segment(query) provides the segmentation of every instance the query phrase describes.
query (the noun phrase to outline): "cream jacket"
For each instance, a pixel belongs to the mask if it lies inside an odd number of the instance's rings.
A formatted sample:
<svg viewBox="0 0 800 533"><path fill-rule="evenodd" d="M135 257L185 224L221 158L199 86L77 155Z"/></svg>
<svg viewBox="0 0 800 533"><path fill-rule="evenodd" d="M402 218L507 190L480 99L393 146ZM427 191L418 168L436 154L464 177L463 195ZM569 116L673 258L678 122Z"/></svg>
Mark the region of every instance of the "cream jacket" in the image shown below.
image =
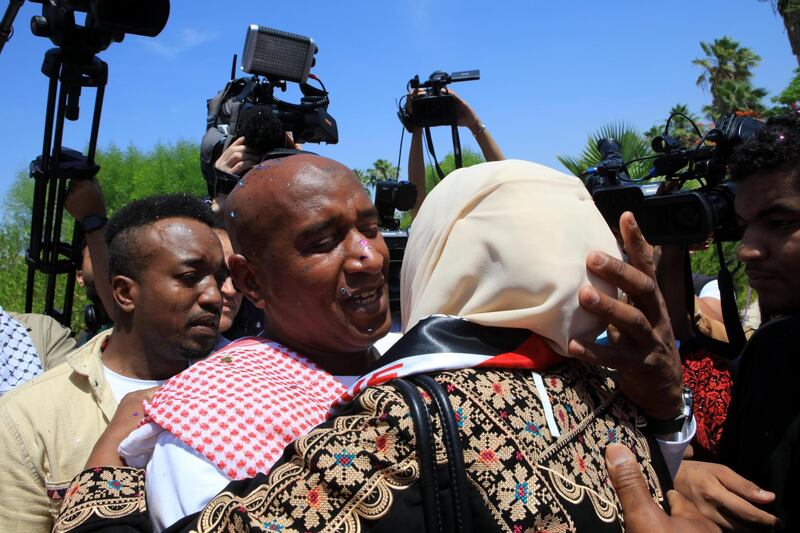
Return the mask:
<svg viewBox="0 0 800 533"><path fill-rule="evenodd" d="M33 380L10 391L0 399L0 530L4 533L29 532L49 532L67 487L74 476L81 471L94 445L116 410L117 403L105 380L101 358L101 345L111 332L106 330L69 355L66 362L44 373Z"/></svg>

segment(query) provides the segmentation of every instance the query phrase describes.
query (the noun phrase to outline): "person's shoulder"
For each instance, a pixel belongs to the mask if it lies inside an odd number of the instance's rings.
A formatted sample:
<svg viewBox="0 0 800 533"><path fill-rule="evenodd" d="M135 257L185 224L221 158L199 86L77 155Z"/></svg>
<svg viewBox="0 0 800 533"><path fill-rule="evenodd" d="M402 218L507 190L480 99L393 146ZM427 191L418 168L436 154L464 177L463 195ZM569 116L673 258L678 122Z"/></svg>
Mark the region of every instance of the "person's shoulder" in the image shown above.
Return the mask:
<svg viewBox="0 0 800 533"><path fill-rule="evenodd" d="M0 408L13 404L17 404L24 403L28 401L37 401L41 402L43 397L52 397L55 392L53 389L54 386L59 389L64 385L70 384L73 371L69 364L65 362L27 382L18 386L11 390L0 398Z"/></svg>
<svg viewBox="0 0 800 533"><path fill-rule="evenodd" d="M74 403L76 395L92 395L87 389L82 389L76 385L73 370L67 363L63 363L32 380L13 389L0 398L0 416L8 423L36 426L45 426L51 422L55 423L62 410L69 410Z"/></svg>

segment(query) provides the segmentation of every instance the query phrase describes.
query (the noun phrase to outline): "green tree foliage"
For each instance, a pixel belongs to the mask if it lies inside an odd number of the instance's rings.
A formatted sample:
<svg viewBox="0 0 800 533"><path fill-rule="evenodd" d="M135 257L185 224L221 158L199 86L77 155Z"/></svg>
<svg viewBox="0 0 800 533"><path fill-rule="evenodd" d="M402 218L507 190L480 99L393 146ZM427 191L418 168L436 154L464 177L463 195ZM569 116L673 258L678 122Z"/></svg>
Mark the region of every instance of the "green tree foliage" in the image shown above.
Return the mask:
<svg viewBox="0 0 800 533"><path fill-rule="evenodd" d="M113 145L97 152L96 160L101 168L98 178L104 194L109 215L132 200L155 194L178 192L186 192L200 196L205 194L206 188L199 169L199 144L179 141L170 145L159 144L149 151L142 151L132 146L124 150ZM5 199L4 217L0 225L0 306L11 311L23 311L27 271L23 256L28 245L33 189L33 181L21 170ZM82 314L83 306L87 303L82 291L76 290L72 324L73 328L79 329L83 324ZM38 276L34 300L34 312L40 312L44 299L43 276ZM63 237L68 240L72 234L73 224L71 218L65 214ZM57 291L56 304L63 302L63 282Z"/></svg>
<svg viewBox="0 0 800 533"><path fill-rule="evenodd" d="M706 56L693 60L693 64L703 69L696 81L697 85L709 91L712 97L712 103L702 109L712 121L727 112L736 111L758 113L764 110L761 100L766 94L765 90L752 87L752 69L760 63L762 58L727 35L710 43L701 41L700 46Z"/></svg>
<svg viewBox="0 0 800 533"><path fill-rule="evenodd" d="M602 160L602 155L597 147L598 141L604 139L615 139L620 143L622 156L626 162L632 162L627 169L631 178L643 178L650 169L650 161L632 161L653 155L649 141L645 140L641 132L631 125L621 122L606 125L590 135L583 151L578 156L560 155L556 158L574 175L580 177L587 168L595 166Z"/></svg>
<svg viewBox="0 0 800 533"><path fill-rule="evenodd" d="M385 159L378 159L373 163L372 167L366 170L352 169L355 174L361 182L363 184L368 187L374 186L379 181L389 181L397 179L398 169L389 161Z"/></svg>
<svg viewBox="0 0 800 533"><path fill-rule="evenodd" d="M462 149L462 164L464 168L485 162L485 160L481 154L471 149ZM440 182L440 180L432 163L425 166L425 181L426 191L429 192ZM455 159L454 154L450 151L440 162L440 167L446 176L455 170ZM401 229L406 229L411 225L412 219L411 212L404 212L400 218L401 222L400 225Z"/></svg>
<svg viewBox="0 0 800 533"><path fill-rule="evenodd" d="M485 160L481 154L471 149L462 149L462 165L464 168L485 162ZM430 192L440 181L434 165L432 163L425 166L425 182L427 192ZM455 162L455 157L451 151L438 163L445 176L447 176L456 169Z"/></svg>
<svg viewBox="0 0 800 533"><path fill-rule="evenodd" d="M800 68L795 68L793 77L786 88L779 94L770 99L776 105L767 110L765 114L768 117L774 116L793 111L797 111L794 106L800 101Z"/></svg>
<svg viewBox="0 0 800 533"><path fill-rule="evenodd" d="M718 276L720 266L715 247L713 244L712 246L704 250L697 251L692 253L691 258L692 271L714 277ZM743 267L738 262L734 261L727 267L734 272L734 283L737 306L742 312L748 303L747 299L748 279ZM734 242L726 242L722 244L726 260L731 261L735 258L735 253L738 243Z"/></svg>

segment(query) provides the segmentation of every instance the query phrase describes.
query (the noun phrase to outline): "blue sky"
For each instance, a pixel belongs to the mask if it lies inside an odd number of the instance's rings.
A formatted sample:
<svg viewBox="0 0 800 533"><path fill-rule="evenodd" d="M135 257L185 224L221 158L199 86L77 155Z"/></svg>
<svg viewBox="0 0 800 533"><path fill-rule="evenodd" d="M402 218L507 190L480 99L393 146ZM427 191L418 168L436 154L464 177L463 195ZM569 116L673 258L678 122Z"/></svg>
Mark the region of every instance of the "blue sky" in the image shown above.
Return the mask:
<svg viewBox="0 0 800 533"><path fill-rule="evenodd" d="M339 122L340 144L311 149L354 167L365 168L380 157L396 161L401 127L395 115L395 100L404 93L407 80L415 74L425 77L435 70L481 69L481 80L454 86L473 105L508 157L526 159L561 168L555 155L579 153L591 131L611 121L625 120L644 130L663 118L673 104L686 103L697 113L711 98L694 84L699 72L690 62L703 54L698 44L728 34L763 57L754 81L773 95L786 86L796 65L780 18L765 1L747 0L564 2L443 0L302 2L174 0L166 29L156 38L128 36L99 55L109 64L109 78L100 131L100 146L132 144L143 149L181 139L199 140L204 134L206 103L228 80L232 55L241 53L247 24L255 23L314 37L319 47L315 72L326 83L332 101L329 111ZM43 54L53 44L29 33L28 22L42 7L27 1L17 17L16 34L0 55L0 111L5 130L0 158L0 192L5 192L15 177L41 149L47 83L40 71ZM86 90L82 99L81 121L68 124L64 145L81 149L87 144L93 92ZM437 154L450 150L449 130L435 132ZM466 130L461 137L465 146L476 146Z"/></svg>

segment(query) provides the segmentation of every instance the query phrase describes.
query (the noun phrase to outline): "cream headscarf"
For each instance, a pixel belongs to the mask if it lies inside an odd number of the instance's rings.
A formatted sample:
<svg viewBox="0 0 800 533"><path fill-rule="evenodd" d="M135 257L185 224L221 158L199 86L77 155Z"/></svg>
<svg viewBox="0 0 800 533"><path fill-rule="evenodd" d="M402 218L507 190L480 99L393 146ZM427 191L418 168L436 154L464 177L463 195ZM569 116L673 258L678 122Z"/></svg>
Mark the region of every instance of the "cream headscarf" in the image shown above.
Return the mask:
<svg viewBox="0 0 800 533"><path fill-rule="evenodd" d="M544 166L518 159L481 164L453 172L428 195L412 225L401 272L402 320L406 331L427 315L440 314L459 316L482 325L528 329L547 339L555 351L565 356L569 338L597 335L605 325L579 306L577 294L580 287L590 283L600 291L616 297L616 289L586 271L586 257L591 250L601 250L618 259L620 255L614 236L580 180Z"/></svg>

